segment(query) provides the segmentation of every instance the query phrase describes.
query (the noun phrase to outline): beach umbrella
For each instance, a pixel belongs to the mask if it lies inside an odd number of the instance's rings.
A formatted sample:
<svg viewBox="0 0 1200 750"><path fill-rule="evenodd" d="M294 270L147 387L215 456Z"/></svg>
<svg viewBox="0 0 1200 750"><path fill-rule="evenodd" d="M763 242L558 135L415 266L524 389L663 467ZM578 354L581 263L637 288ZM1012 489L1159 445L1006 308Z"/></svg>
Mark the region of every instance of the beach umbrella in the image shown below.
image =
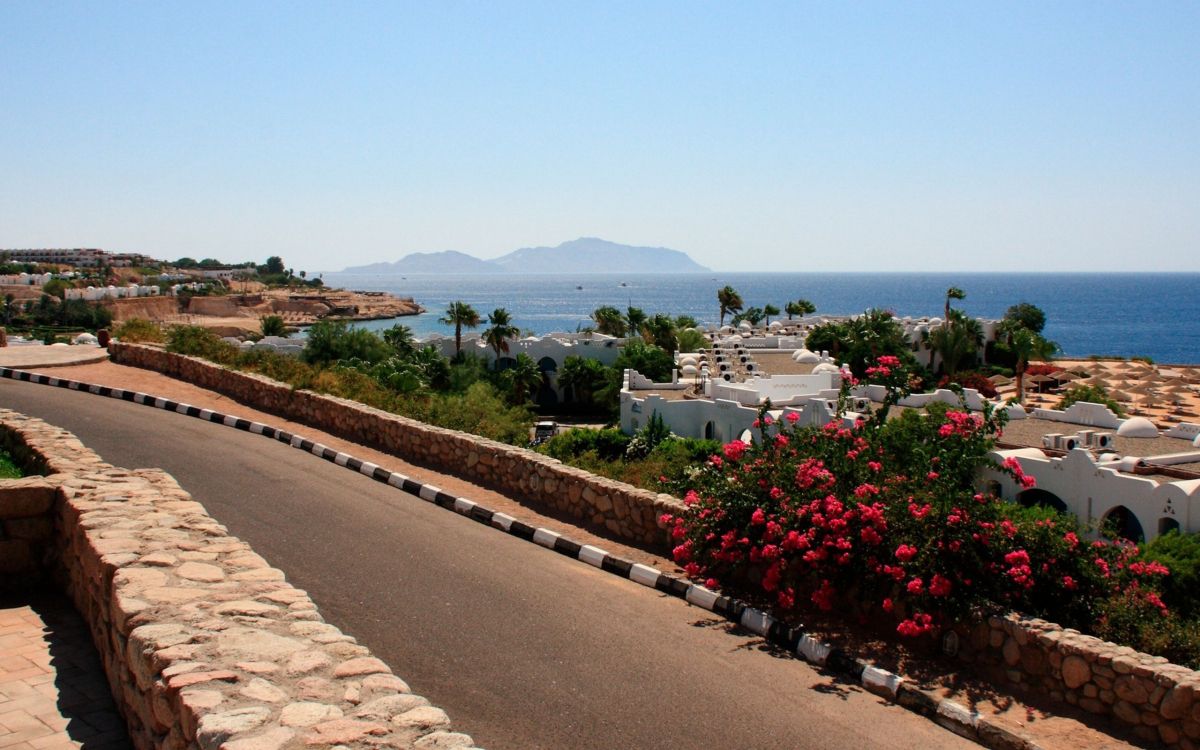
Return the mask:
<svg viewBox="0 0 1200 750"><path fill-rule="evenodd" d="M1069 370L1055 373L1053 377L1060 382L1068 382L1078 380L1082 377L1081 376Z"/></svg>
<svg viewBox="0 0 1200 750"><path fill-rule="evenodd" d="M1130 394L1120 390L1114 390L1109 393L1110 397L1121 402L1128 402L1132 401L1132 397Z"/></svg>

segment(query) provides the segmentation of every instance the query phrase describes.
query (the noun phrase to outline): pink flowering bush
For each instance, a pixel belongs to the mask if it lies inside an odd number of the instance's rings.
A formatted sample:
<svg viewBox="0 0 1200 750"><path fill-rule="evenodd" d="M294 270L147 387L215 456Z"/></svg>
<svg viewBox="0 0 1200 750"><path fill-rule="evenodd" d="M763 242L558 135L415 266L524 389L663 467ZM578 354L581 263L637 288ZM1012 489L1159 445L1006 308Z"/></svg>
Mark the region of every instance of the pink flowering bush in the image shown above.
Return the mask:
<svg viewBox="0 0 1200 750"><path fill-rule="evenodd" d="M889 398L872 416L849 427L836 422L819 429L798 429L792 419L773 424L760 417L760 439L749 445L737 440L671 489L683 495L687 509L679 516L665 518L674 540L674 557L690 576L784 611L810 606L825 610L849 604L894 618L897 633L911 638L934 632L968 614L1000 606L1048 618L1069 626L1095 630L1107 601L1118 594L1164 614L1157 592L1166 567L1137 561L1138 547L1128 543L1083 541L1072 518L1041 509L1024 509L976 489L978 473L1003 425L1003 413L973 413L935 403L923 414L910 410L889 421L886 414L904 392L909 377L896 359L881 360L867 371L872 379L889 387ZM998 467L1026 487L1033 485L1015 460Z"/></svg>

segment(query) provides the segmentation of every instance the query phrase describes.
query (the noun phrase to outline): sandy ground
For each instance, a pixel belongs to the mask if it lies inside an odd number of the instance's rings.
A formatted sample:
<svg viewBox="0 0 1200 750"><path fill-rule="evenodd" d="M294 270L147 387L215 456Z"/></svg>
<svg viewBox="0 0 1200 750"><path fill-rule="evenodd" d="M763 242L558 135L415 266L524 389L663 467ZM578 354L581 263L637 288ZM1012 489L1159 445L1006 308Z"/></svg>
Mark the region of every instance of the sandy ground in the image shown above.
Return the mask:
<svg viewBox="0 0 1200 750"><path fill-rule="evenodd" d="M1200 366L1159 366L1142 363L1116 360L1064 360L1054 360L1052 364L1081 377L1058 386L1049 383L1045 393L1037 393L1037 383L1026 382L1026 407L1054 408L1061 398L1061 392L1076 383L1101 385L1125 410L1128 416L1144 416L1164 430L1181 422L1200 423ZM1015 383L1000 387L1000 395L1004 398L1015 397Z"/></svg>

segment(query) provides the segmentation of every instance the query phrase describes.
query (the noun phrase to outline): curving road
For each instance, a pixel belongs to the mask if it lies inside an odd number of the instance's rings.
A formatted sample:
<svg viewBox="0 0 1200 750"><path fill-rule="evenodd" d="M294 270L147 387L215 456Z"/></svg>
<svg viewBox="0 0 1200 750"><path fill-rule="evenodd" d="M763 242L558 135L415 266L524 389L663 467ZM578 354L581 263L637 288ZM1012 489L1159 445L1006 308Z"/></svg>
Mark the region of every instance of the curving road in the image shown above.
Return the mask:
<svg viewBox="0 0 1200 750"><path fill-rule="evenodd" d="M125 467L162 467L224 524L311 594L325 616L385 660L420 693L447 710L456 728L491 750L547 748L781 748L871 747L902 748L977 747L925 719L762 647L759 639L734 631L709 613L481 525L277 442L173 413L71 391L0 380L0 404L69 429L106 460ZM319 430L304 432L319 441Z"/></svg>

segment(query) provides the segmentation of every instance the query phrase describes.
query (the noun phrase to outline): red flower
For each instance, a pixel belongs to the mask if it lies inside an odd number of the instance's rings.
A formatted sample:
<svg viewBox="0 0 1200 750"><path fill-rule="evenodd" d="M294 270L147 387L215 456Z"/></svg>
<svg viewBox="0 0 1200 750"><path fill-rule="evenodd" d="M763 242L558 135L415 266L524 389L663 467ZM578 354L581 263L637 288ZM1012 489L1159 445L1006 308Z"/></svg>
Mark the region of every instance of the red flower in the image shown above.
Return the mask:
<svg viewBox="0 0 1200 750"><path fill-rule="evenodd" d="M725 445L723 451L725 458L736 461L742 458L748 448L748 444L740 440L733 440Z"/></svg>
<svg viewBox="0 0 1200 750"><path fill-rule="evenodd" d="M902 562L907 562L914 558L918 553L918 549L910 545L900 544L895 551L895 557Z"/></svg>

